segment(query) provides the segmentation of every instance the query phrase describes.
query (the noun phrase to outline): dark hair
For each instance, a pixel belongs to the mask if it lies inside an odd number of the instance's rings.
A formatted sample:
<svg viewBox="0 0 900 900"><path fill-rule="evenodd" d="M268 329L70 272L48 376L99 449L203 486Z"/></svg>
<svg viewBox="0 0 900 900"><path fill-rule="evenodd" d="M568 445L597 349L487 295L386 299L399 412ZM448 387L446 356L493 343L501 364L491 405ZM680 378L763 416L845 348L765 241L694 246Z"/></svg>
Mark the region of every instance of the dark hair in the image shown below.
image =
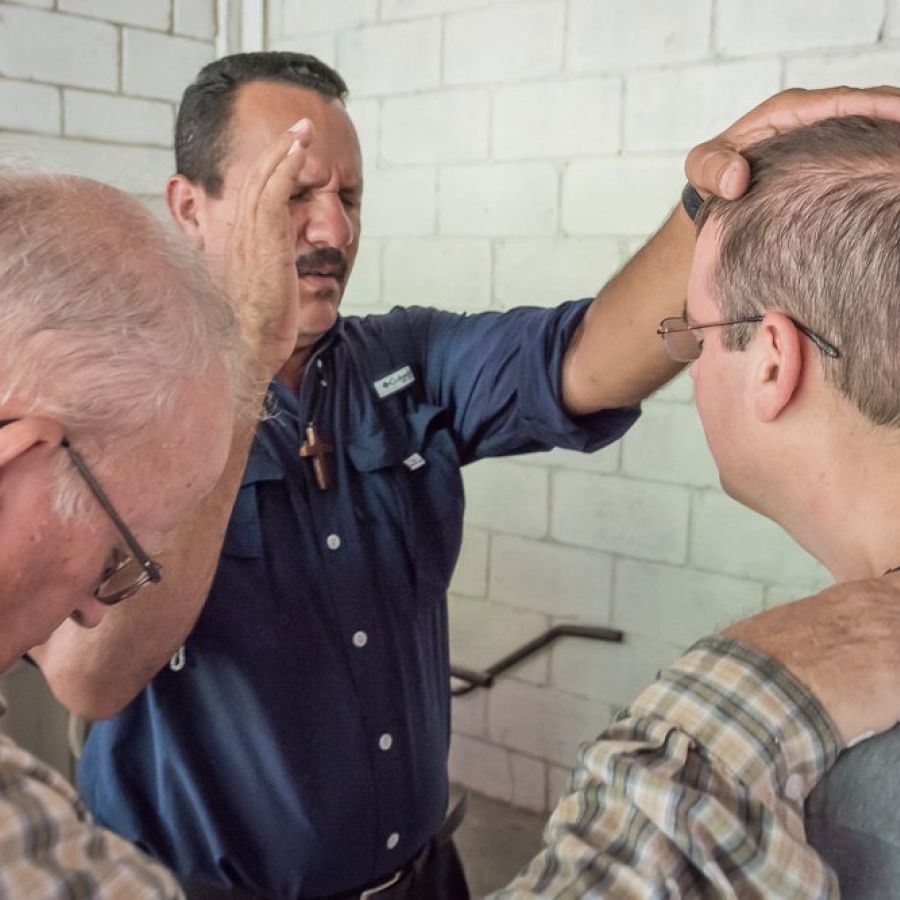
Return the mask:
<svg viewBox="0 0 900 900"><path fill-rule="evenodd" d="M744 151L752 171L749 191L736 201L708 198L697 217L698 229L707 222L718 231L718 252L711 283L724 317L737 319L779 308L832 341L841 351L840 359L822 358L825 378L873 423L900 427L900 372L896 338L900 307L900 123L861 117L827 119L765 140ZM747 325L726 327L722 340L725 349L742 350L751 337Z"/></svg>
<svg viewBox="0 0 900 900"><path fill-rule="evenodd" d="M240 86L250 82L269 82L282 83L312 90L326 97L344 101L348 89L340 75L327 65L311 55L291 52L254 52L226 56L205 66L184 92L176 122L175 135L176 171L195 183L199 183L209 195L218 196L223 184L221 168L227 152L227 132L235 97Z"/></svg>

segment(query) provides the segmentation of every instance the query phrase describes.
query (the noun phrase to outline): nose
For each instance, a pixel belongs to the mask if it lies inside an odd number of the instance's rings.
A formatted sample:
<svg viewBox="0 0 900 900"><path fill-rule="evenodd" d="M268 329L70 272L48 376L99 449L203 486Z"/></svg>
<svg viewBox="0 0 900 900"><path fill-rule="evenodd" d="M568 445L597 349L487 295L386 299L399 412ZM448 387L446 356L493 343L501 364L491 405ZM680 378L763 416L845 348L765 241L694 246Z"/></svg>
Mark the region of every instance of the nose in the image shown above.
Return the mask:
<svg viewBox="0 0 900 900"><path fill-rule="evenodd" d="M332 191L321 191L313 199L310 205L308 221L306 227L306 239L312 247L333 247L341 249L351 245L355 237L355 226L339 195Z"/></svg>
<svg viewBox="0 0 900 900"><path fill-rule="evenodd" d="M92 596L80 603L70 616L79 626L90 629L98 626L109 611L110 607L103 604Z"/></svg>

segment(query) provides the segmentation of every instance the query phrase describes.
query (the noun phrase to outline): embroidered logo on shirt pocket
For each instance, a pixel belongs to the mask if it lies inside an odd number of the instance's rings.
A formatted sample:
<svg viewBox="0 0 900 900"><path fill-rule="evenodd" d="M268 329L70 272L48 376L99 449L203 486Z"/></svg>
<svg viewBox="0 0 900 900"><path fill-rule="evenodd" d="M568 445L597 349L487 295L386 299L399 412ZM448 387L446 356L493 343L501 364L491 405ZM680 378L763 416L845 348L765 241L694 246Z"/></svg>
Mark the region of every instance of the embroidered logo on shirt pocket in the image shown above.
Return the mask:
<svg viewBox="0 0 900 900"><path fill-rule="evenodd" d="M380 399L388 397L412 385L415 381L415 377L410 366L407 365L377 380L372 384Z"/></svg>

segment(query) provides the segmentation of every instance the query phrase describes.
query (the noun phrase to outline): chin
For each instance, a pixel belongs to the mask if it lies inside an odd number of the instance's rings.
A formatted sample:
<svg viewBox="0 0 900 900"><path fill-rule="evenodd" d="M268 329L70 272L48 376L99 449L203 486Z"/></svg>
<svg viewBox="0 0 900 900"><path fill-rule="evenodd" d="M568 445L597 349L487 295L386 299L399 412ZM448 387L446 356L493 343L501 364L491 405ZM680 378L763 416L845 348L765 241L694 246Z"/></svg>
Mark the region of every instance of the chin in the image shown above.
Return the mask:
<svg viewBox="0 0 900 900"><path fill-rule="evenodd" d="M772 517L765 507L759 492L755 493L747 490L742 489L733 482L720 474L720 484L725 494L743 506L768 518Z"/></svg>
<svg viewBox="0 0 900 900"><path fill-rule="evenodd" d="M731 498L744 505L749 505L746 492L740 489L733 479L720 471L719 474L719 483L724 493Z"/></svg>
<svg viewBox="0 0 900 900"><path fill-rule="evenodd" d="M341 296L328 295L323 297L318 296L304 303L301 312L299 331L301 335L314 335L319 338L334 325L337 319Z"/></svg>

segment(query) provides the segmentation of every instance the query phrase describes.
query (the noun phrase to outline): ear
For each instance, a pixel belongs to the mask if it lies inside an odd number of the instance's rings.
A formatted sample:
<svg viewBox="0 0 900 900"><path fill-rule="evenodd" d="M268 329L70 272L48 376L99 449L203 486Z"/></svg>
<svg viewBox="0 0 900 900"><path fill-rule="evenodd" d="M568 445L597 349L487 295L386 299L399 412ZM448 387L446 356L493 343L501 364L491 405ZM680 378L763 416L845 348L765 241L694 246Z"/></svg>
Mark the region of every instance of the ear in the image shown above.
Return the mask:
<svg viewBox="0 0 900 900"><path fill-rule="evenodd" d="M202 203L205 196L202 188L194 184L181 174L175 174L169 178L166 187L166 201L173 219L195 249L203 251L204 241L204 231L202 223Z"/></svg>
<svg viewBox="0 0 900 900"><path fill-rule="evenodd" d="M6 510L10 501L16 506L13 497L18 496L20 501L32 502L36 497L43 496L48 487L47 465L53 454L58 453L64 434L62 426L54 420L37 416L28 416L14 420L0 429L0 518L5 526L10 523L9 517L2 515ZM0 410L0 419L6 418Z"/></svg>
<svg viewBox="0 0 900 900"><path fill-rule="evenodd" d="M804 361L801 334L789 317L782 313L770 311L763 317L752 351L756 356L754 407L757 415L762 422L772 422L782 414L792 401L802 381Z"/></svg>
<svg viewBox="0 0 900 900"><path fill-rule="evenodd" d="M61 444L64 434L62 426L56 421L41 416L28 416L16 419L0 429L0 469L8 465L28 451L44 447L54 450Z"/></svg>

